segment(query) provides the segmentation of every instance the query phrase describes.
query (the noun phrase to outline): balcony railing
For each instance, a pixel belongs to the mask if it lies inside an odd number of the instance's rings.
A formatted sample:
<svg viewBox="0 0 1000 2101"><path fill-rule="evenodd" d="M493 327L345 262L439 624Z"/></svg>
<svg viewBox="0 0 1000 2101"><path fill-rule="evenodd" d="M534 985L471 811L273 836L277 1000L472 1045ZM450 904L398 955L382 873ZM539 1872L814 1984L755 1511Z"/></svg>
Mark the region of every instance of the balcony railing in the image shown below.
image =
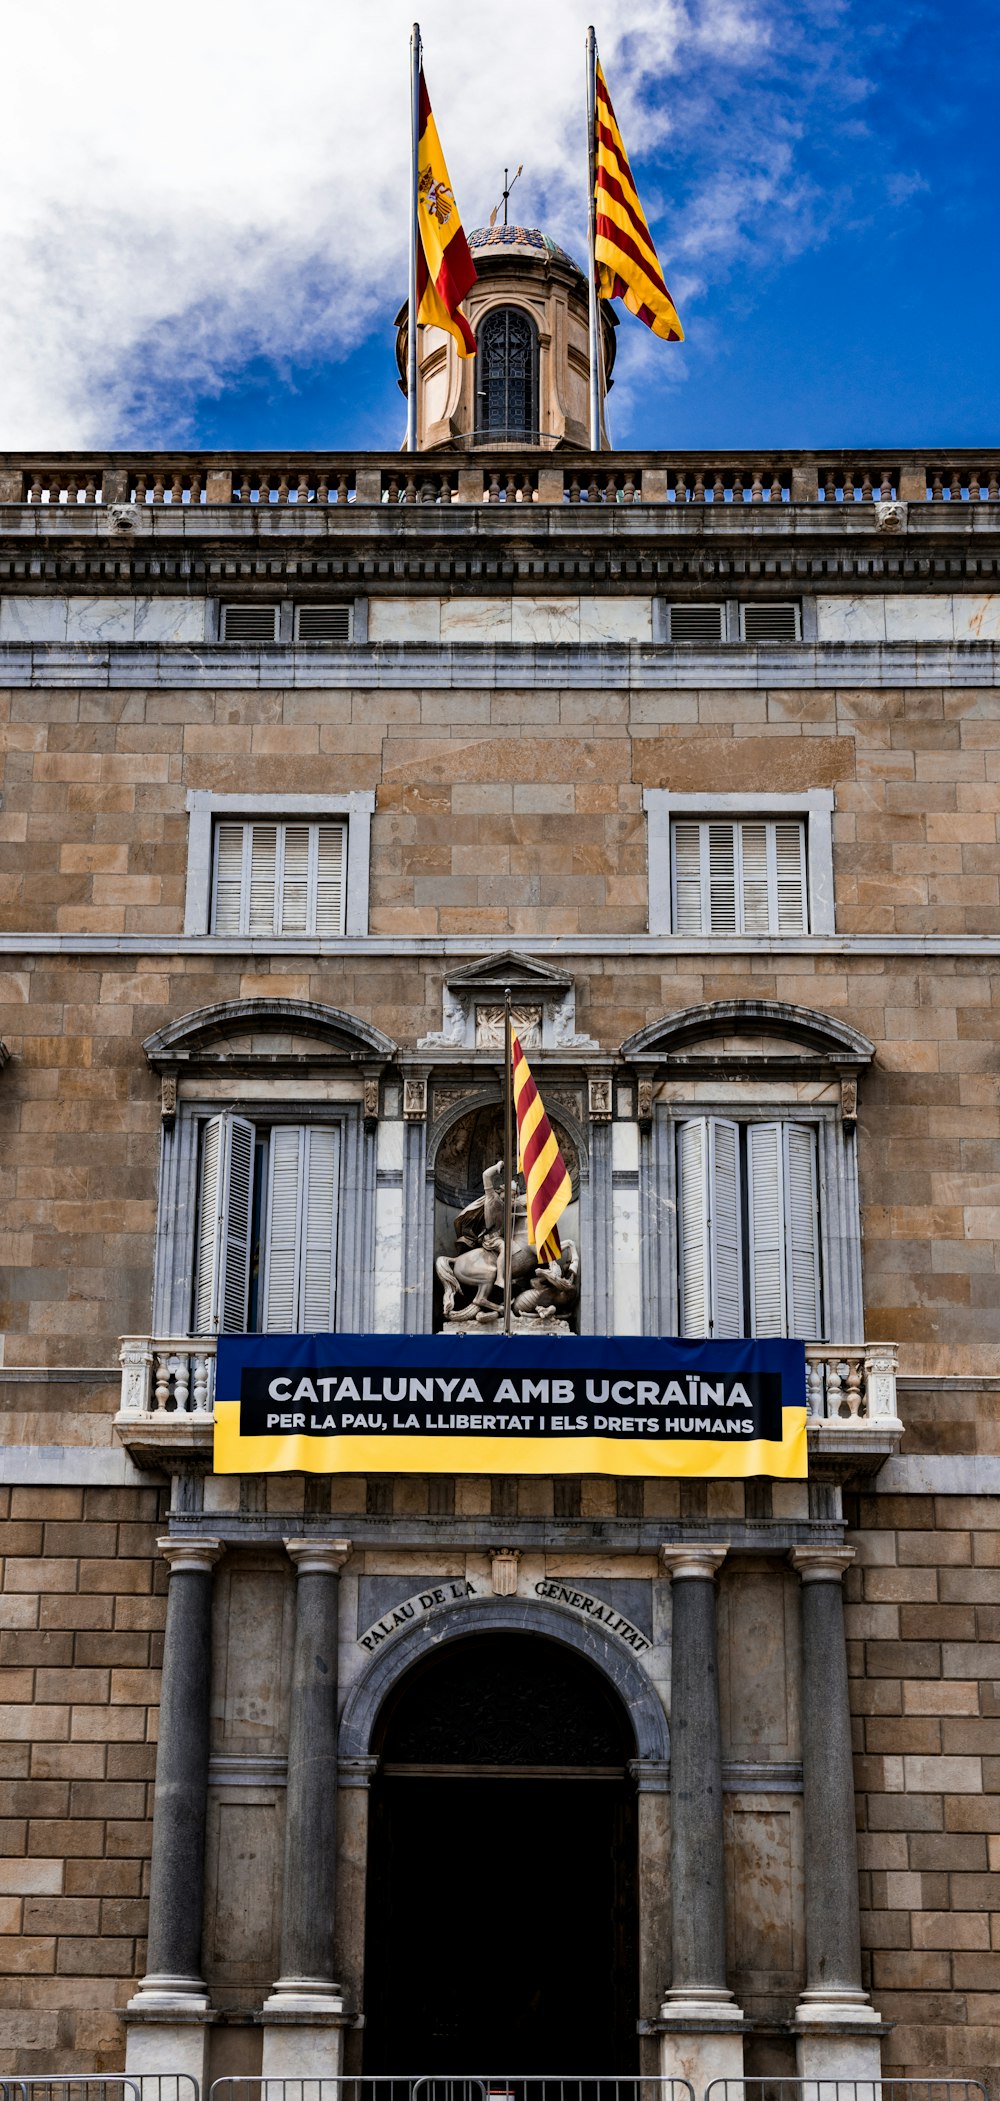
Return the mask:
<svg viewBox="0 0 1000 2101"><path fill-rule="evenodd" d="M119 1424L206 1425L213 1421L216 1347L214 1338L125 1337L121 1344L122 1385ZM891 1344L838 1345L809 1343L806 1347L807 1395L810 1423L863 1431L897 1423L896 1392L897 1348Z"/></svg>
<svg viewBox="0 0 1000 2101"><path fill-rule="evenodd" d="M596 454L509 447L491 454L478 448L407 454L218 455L0 455L0 504L43 506L294 506L503 503L723 506L802 504L851 507L886 502L975 504L1000 501L1000 451L720 454L618 453Z"/></svg>

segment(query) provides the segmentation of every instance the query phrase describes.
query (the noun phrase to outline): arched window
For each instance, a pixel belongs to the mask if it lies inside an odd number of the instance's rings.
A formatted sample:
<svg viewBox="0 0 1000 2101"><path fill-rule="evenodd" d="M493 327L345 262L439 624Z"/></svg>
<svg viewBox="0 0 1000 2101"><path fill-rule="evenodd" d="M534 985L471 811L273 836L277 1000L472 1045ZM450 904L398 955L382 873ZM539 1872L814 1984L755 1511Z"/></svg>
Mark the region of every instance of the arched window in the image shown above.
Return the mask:
<svg viewBox="0 0 1000 2101"><path fill-rule="evenodd" d="M476 435L491 441L535 442L538 436L538 340L534 321L521 309L504 306L491 312L478 327Z"/></svg>

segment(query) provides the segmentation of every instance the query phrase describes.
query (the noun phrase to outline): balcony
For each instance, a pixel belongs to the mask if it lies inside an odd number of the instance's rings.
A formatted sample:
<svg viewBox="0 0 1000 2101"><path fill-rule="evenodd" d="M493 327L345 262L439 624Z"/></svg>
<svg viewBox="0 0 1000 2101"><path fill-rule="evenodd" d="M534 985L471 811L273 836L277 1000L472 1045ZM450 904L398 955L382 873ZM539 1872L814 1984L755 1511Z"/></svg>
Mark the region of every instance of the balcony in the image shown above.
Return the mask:
<svg viewBox="0 0 1000 2101"><path fill-rule="evenodd" d="M160 1468L187 1459L210 1460L214 1412L215 1338L147 1337L123 1337L120 1352L122 1371L121 1407L114 1421L119 1437L137 1465ZM898 1449L903 1430L896 1406L897 1345L870 1343L863 1345L810 1344L806 1345L810 1467L822 1476L841 1478L873 1472Z"/></svg>

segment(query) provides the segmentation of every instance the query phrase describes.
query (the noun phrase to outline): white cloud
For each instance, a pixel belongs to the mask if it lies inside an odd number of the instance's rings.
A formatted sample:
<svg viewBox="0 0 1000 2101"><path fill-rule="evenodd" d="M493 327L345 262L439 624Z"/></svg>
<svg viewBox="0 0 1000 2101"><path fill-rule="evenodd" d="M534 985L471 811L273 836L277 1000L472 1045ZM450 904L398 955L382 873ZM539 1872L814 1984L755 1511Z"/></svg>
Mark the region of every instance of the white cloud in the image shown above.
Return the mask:
<svg viewBox="0 0 1000 2101"><path fill-rule="evenodd" d="M7 15L5 120L0 130L0 444L10 448L192 441L189 405L254 357L282 361L340 357L386 317L405 287L409 0L299 0L282 12L268 0L172 0L168 9L139 9L123 0L38 0ZM498 194L503 163L526 162L516 206L581 255L584 201L583 34L595 0L505 0L504 7L421 0L427 78L466 227L483 222ZM789 29L783 0L630 0L626 30L615 7L601 31L602 55L632 157L681 141L711 113L711 68L727 80L766 65ZM713 257L732 258L753 212L774 211L778 245L809 211L788 110L772 97L706 138L706 181L685 165L686 201L673 213L672 257L693 282Z"/></svg>

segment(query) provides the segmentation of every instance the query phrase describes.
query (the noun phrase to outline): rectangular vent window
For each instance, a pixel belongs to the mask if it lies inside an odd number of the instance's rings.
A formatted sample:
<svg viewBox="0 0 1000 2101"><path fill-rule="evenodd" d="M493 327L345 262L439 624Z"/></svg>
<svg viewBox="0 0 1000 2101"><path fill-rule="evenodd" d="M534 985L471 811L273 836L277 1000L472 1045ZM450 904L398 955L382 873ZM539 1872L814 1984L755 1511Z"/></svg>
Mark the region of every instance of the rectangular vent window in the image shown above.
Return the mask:
<svg viewBox="0 0 1000 2101"><path fill-rule="evenodd" d="M742 610L744 640L748 643L793 640L798 639L798 607L794 604L757 603L745 605Z"/></svg>
<svg viewBox="0 0 1000 2101"><path fill-rule="evenodd" d="M352 638L352 607L348 604L308 604L299 606L296 613L296 640L303 643L320 642L349 642Z"/></svg>
<svg viewBox="0 0 1000 2101"><path fill-rule="evenodd" d="M236 641L270 643L277 640L278 606L242 603L224 605L222 609L222 639L229 642Z"/></svg>
<svg viewBox="0 0 1000 2101"><path fill-rule="evenodd" d="M670 640L674 643L688 643L717 644L723 640L723 609L720 604L672 605L669 610Z"/></svg>

